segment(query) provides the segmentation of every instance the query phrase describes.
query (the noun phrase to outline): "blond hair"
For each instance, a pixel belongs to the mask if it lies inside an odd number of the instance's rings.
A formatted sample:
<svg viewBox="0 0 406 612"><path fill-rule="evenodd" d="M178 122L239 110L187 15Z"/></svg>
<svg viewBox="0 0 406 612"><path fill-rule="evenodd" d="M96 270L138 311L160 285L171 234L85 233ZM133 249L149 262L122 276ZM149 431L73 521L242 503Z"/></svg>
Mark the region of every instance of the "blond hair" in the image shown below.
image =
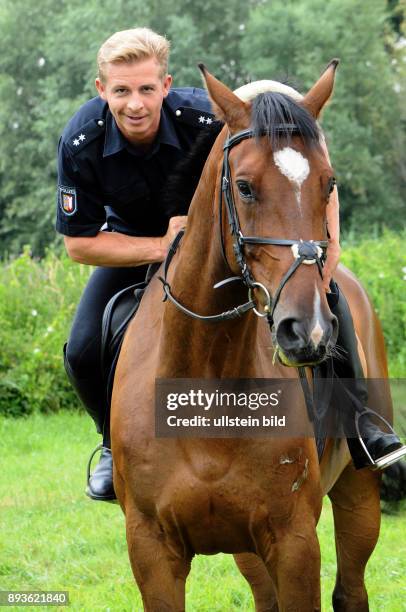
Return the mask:
<svg viewBox="0 0 406 612"><path fill-rule="evenodd" d="M162 78L167 74L170 43L165 37L160 35L148 28L142 27L117 32L108 38L100 48L97 55L98 75L101 81L105 82L106 78L105 69L108 64L121 63L130 63L139 60L151 58L155 58L161 69L160 74Z"/></svg>

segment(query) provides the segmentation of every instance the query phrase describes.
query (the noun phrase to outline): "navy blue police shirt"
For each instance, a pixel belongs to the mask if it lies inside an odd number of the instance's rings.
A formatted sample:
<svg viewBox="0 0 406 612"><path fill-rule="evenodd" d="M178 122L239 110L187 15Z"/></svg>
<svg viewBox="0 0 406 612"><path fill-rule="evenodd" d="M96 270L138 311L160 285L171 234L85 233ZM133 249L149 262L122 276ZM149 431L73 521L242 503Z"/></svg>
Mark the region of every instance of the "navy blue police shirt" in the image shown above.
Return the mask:
<svg viewBox="0 0 406 612"><path fill-rule="evenodd" d="M96 236L106 221L108 229L135 236L161 236L166 233L169 217L165 210L165 183L176 165L186 154L202 129L213 122L214 118L206 90L194 88L171 89L163 102L159 129L155 140L147 151L139 149L126 140L119 130L106 102L97 97L85 103L67 124L59 141L58 156L58 182L56 230L62 234L69 236ZM171 217L175 214L174 210L171 205Z"/></svg>

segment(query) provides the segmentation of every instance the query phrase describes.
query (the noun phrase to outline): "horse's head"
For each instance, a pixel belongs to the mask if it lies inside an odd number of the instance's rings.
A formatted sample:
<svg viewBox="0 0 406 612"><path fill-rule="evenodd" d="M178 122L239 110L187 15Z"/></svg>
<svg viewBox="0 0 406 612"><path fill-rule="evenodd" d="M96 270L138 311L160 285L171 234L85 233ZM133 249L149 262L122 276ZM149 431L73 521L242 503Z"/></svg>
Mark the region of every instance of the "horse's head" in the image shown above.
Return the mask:
<svg viewBox="0 0 406 612"><path fill-rule="evenodd" d="M245 100L236 95L201 66L202 72L217 116L226 123L229 134L226 140L221 183L223 193L222 230L226 260L235 273L243 276L247 284L261 283L265 288L257 286L253 291L258 301L266 303L266 290L273 297L269 307L271 311L280 360L287 365L319 362L324 358L330 345L334 345L337 334L337 321L330 311L322 285L322 254L327 243L326 210L334 183L334 173L320 144L321 137L316 120L332 93L337 63L334 59L307 94L298 101L283 93L269 92L260 94L249 100L249 87Z"/></svg>

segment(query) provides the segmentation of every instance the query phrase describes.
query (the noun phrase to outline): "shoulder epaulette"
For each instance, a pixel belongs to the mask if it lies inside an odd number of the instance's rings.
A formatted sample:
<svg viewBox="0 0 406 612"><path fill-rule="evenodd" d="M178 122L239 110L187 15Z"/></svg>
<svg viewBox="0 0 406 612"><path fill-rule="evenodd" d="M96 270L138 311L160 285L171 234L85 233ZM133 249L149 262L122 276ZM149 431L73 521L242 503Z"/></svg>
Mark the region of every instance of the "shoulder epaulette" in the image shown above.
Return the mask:
<svg viewBox="0 0 406 612"><path fill-rule="evenodd" d="M175 110L175 114L176 120L180 123L184 123L190 125L194 127L200 127L202 128L213 123L215 120L214 114L206 111L202 111L190 107L180 106Z"/></svg>
<svg viewBox="0 0 406 612"><path fill-rule="evenodd" d="M211 124L215 121L215 116L211 109L210 101L208 100L207 93L203 90L188 88L182 88L180 89L175 89L171 91L172 95L168 96L166 100L167 106L173 114L177 123L183 123L195 127L203 128Z"/></svg>
<svg viewBox="0 0 406 612"><path fill-rule="evenodd" d="M91 119L75 132L65 138L65 144L71 153L74 155L81 151L89 144L102 135L105 131L105 119L101 117L99 118Z"/></svg>

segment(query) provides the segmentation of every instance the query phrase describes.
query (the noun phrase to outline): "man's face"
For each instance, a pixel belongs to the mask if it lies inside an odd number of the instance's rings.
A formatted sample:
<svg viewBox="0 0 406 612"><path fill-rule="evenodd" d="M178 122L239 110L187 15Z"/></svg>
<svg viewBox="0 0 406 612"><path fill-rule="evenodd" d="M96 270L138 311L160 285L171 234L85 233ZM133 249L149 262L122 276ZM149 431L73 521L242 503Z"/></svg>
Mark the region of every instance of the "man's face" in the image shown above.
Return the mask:
<svg viewBox="0 0 406 612"><path fill-rule="evenodd" d="M107 64L105 72L105 83L96 78L96 87L102 99L106 100L119 129L127 140L134 144L148 144L153 141L159 128L161 108L163 100L168 94L172 80L172 76L166 75L163 79L160 75L161 68L154 57L128 63Z"/></svg>

